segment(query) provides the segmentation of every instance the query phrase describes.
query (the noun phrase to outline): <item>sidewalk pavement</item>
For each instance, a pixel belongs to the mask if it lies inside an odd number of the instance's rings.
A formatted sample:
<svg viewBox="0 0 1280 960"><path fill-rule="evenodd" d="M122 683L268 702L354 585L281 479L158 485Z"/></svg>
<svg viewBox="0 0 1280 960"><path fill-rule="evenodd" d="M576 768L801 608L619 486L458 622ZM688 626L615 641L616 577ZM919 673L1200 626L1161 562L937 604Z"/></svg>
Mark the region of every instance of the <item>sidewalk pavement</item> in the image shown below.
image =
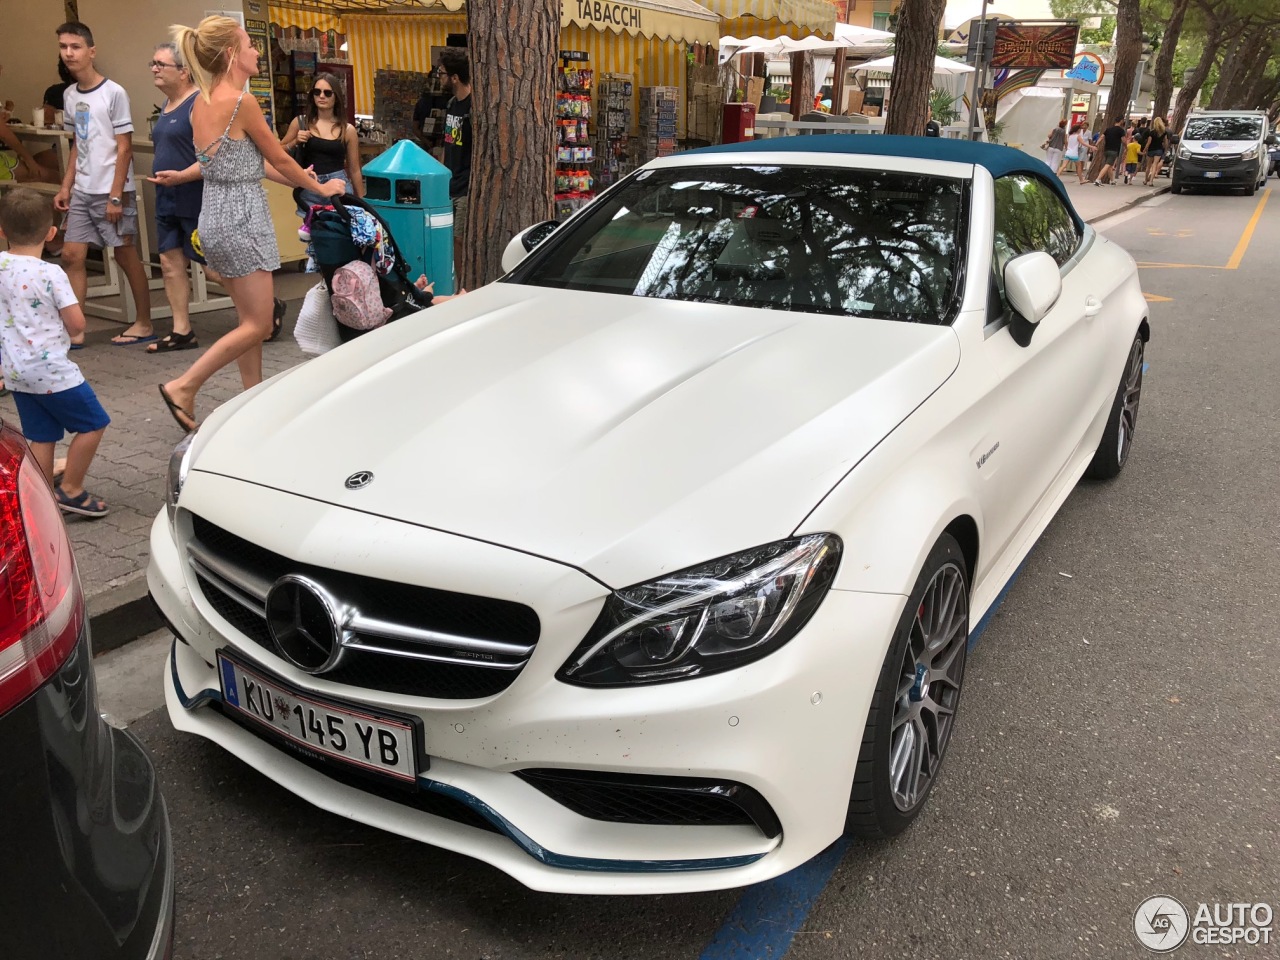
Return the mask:
<svg viewBox="0 0 1280 960"><path fill-rule="evenodd" d="M145 579L151 522L163 508L167 466L172 449L183 436L159 397L157 386L180 374L200 353L194 350L149 355L143 346L117 347L109 341L123 326L112 321L90 318L87 347L73 355L112 418L91 470L87 488L108 502L111 514L98 520L67 516L67 522L88 603L95 649L103 653L162 627L147 595ZM276 274L276 294L290 302L283 333L277 342L264 344L264 375L269 377L307 359L291 337L301 298L318 278L287 268ZM1168 181L1162 178L1155 187L1079 185L1069 177L1068 195L1085 221L1098 220L1168 190ZM237 368L233 365L212 378L201 393L196 414L199 419L241 390ZM235 312L226 310L196 315L192 323L203 348L234 326ZM17 423L13 400L0 397L0 418ZM169 331L169 321L160 319L155 325L159 335ZM162 289L151 295L156 306L165 303Z"/></svg>

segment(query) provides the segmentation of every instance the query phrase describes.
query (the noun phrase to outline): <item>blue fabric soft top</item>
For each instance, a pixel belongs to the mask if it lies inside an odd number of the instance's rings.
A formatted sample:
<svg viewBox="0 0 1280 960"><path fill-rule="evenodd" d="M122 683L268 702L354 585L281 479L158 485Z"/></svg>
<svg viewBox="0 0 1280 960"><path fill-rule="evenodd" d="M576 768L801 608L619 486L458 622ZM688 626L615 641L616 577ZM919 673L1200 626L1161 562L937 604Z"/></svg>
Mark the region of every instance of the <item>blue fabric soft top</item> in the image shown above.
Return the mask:
<svg viewBox="0 0 1280 960"><path fill-rule="evenodd" d="M1022 151L1005 146L956 139L910 136L826 133L781 137L709 147L690 151L687 155L754 153L758 154L809 152L937 160L976 165L986 168L994 179L1013 173L1029 173L1042 179L1058 193L1079 228L1084 223L1073 207L1062 182L1044 162Z"/></svg>

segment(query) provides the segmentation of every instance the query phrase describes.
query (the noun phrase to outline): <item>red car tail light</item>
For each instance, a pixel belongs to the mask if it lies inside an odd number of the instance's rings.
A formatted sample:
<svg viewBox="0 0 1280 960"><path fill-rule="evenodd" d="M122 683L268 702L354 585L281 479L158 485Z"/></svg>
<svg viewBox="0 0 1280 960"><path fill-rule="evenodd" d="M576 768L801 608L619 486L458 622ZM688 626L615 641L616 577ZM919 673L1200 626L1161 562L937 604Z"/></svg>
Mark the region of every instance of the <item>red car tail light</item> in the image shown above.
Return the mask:
<svg viewBox="0 0 1280 960"><path fill-rule="evenodd" d="M61 667L76 645L84 624L84 605L71 548L59 510L38 465L29 454L23 438L14 430L0 427L0 716L37 690Z"/></svg>

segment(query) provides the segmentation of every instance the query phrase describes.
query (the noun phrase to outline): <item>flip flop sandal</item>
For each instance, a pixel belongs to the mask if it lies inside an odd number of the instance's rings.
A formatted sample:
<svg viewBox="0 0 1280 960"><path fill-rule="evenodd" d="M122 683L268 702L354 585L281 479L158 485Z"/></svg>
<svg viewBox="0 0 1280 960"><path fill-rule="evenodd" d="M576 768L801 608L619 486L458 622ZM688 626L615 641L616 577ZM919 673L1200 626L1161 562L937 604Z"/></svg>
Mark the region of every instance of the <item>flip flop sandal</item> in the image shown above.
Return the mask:
<svg viewBox="0 0 1280 960"><path fill-rule="evenodd" d="M134 346L139 344L155 342L159 339L154 333L149 335L143 336L123 334L118 336L110 341L113 346Z"/></svg>
<svg viewBox="0 0 1280 960"><path fill-rule="evenodd" d="M166 352L198 348L199 344L193 331L186 334L170 333L147 347L147 353Z"/></svg>
<svg viewBox="0 0 1280 960"><path fill-rule="evenodd" d="M109 508L105 501L91 494L86 490L76 497L70 497L59 487L55 487L54 491L60 509L65 512L96 519L105 516L109 513Z"/></svg>
<svg viewBox="0 0 1280 960"><path fill-rule="evenodd" d="M186 434L194 432L199 426L193 415L176 403L168 393L163 385L159 385L158 388L164 402L174 420ZM182 417L186 417L189 423L183 421Z"/></svg>

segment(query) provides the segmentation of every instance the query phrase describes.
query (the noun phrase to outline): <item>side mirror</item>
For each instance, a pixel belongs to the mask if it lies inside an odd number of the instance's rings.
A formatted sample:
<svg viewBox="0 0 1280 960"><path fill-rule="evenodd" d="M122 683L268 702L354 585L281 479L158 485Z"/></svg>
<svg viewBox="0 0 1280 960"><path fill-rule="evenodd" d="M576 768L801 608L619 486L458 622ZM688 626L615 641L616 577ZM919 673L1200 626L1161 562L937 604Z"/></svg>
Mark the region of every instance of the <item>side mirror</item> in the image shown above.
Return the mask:
<svg viewBox="0 0 1280 960"><path fill-rule="evenodd" d="M1033 325L1038 323L1055 305L1062 292L1061 274L1057 262L1049 254L1037 251L1020 256L1009 262L1004 270L1005 295L1012 307L1024 320Z"/></svg>
<svg viewBox="0 0 1280 960"><path fill-rule="evenodd" d="M1266 136L1265 143L1268 146L1272 146L1276 145L1277 141L1277 136L1273 133L1271 133Z"/></svg>
<svg viewBox="0 0 1280 960"><path fill-rule="evenodd" d="M536 224L523 230L512 239L504 250L501 263L504 273L508 273L516 267L533 249L544 241L559 225L558 221L548 220Z"/></svg>

